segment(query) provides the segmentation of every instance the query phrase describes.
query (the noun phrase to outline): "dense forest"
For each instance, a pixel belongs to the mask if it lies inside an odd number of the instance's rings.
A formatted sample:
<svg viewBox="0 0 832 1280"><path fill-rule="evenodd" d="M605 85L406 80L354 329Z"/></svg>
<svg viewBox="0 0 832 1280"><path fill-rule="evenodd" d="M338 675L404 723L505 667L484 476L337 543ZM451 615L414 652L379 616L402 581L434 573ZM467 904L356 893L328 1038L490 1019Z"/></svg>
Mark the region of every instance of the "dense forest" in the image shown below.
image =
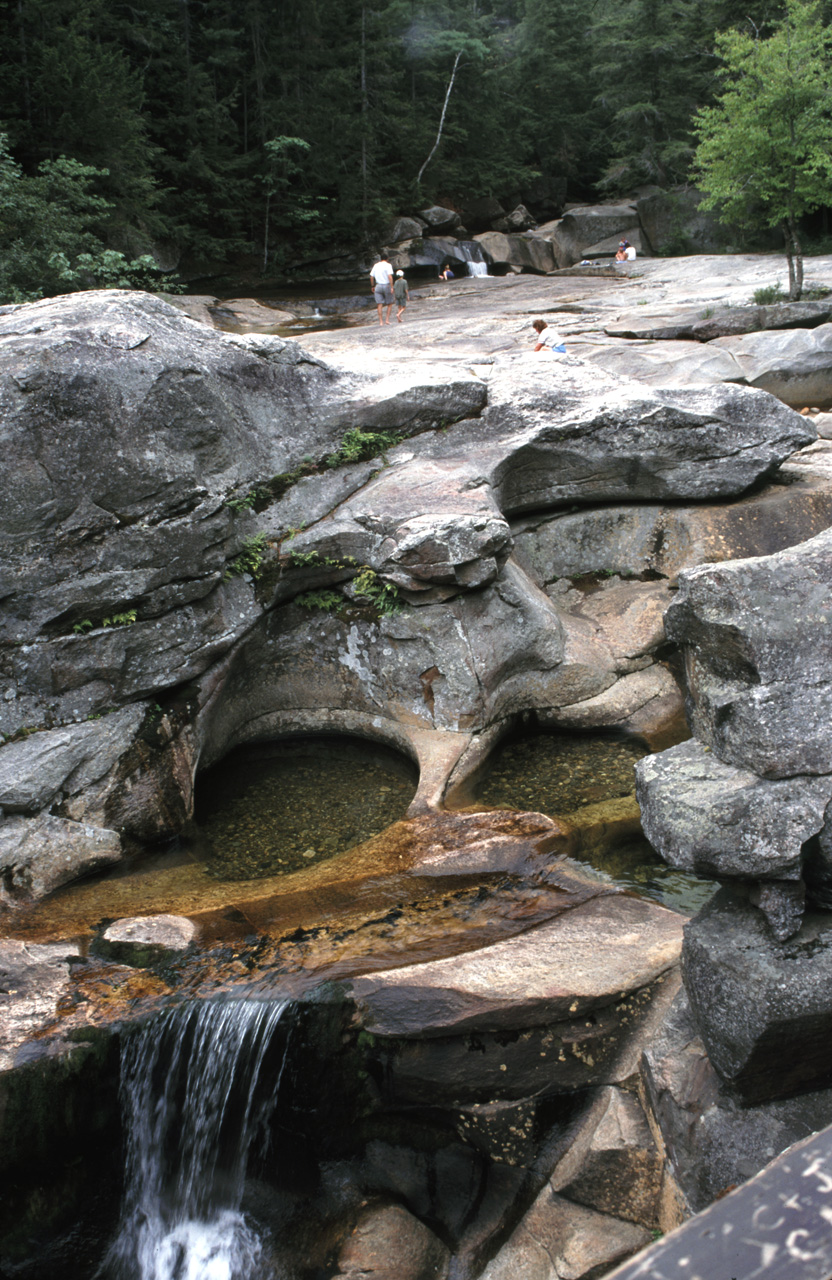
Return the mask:
<svg viewBox="0 0 832 1280"><path fill-rule="evenodd" d="M782 10L774 0L0 0L0 23L6 66L0 86L0 129L8 138L0 157L0 232L5 248L37 234L67 254L108 248L135 257L152 250L163 265L224 261L247 254L272 276L299 260L376 237L391 214L486 194L512 201L536 182L566 178L569 200L595 199L650 183L667 185L686 180L692 153L691 123L694 110L709 103L717 86L714 33L740 24L764 31ZM418 183L417 177L435 141L447 97L441 142Z"/></svg>

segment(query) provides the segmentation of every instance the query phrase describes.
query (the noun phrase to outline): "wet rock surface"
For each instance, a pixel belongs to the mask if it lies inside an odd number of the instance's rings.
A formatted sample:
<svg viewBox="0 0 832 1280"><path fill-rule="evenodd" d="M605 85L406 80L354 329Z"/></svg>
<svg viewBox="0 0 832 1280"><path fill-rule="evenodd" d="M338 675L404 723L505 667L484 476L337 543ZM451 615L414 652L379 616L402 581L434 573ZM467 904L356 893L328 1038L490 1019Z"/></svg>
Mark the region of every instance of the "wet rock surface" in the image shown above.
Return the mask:
<svg viewBox="0 0 832 1280"><path fill-rule="evenodd" d="M438 1034L478 1029L499 1030L554 1022L573 1014L579 1018L611 1003L616 997L647 986L675 963L680 943L680 919L675 914L641 901L610 895L575 908L563 919L472 955L357 979L353 991L375 1035ZM600 934L606 940L602 953L595 943Z"/></svg>
<svg viewBox="0 0 832 1280"><path fill-rule="evenodd" d="M138 966L153 964L187 950L198 938L199 931L195 923L185 917L169 915L157 915L115 921L104 930L98 942L98 949L101 954L123 963Z"/></svg>

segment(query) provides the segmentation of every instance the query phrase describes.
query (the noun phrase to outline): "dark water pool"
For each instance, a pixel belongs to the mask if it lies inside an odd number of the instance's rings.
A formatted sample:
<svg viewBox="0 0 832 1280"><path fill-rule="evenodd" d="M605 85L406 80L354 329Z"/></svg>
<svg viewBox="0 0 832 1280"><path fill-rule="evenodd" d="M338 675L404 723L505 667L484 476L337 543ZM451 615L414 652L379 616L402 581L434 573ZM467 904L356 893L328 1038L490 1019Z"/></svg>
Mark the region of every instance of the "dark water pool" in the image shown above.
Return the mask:
<svg viewBox="0 0 832 1280"><path fill-rule="evenodd" d="M416 791L416 768L403 758L372 743L342 738L297 738L239 748L201 776L197 783L196 820L205 848L207 872L218 879L245 879L291 872L335 855L375 835L403 817Z"/></svg>

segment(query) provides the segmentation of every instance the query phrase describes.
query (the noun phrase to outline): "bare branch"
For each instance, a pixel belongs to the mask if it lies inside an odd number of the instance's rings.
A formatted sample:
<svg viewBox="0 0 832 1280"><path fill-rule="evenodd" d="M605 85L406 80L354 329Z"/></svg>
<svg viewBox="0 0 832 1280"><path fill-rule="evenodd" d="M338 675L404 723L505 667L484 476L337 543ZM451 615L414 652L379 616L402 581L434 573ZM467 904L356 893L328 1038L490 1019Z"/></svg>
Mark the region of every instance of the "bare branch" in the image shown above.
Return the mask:
<svg viewBox="0 0 832 1280"><path fill-rule="evenodd" d="M423 174L438 148L440 142L449 100L462 51L460 50L456 54L449 83L445 97L436 140L432 149L422 166L417 176L416 183L420 182Z"/></svg>

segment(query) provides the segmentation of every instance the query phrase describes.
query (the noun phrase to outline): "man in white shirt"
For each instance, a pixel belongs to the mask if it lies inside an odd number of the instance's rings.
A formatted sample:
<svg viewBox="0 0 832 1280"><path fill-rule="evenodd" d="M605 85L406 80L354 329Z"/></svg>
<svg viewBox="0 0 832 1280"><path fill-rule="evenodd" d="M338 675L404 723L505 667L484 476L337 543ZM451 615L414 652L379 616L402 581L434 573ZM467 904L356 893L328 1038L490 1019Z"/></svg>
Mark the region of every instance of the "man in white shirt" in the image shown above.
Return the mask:
<svg viewBox="0 0 832 1280"><path fill-rule="evenodd" d="M390 316L394 300L393 289L393 281L394 271L388 260L382 256L371 268L370 276L371 286L377 306L379 321L380 326L384 323L390 324ZM385 322L382 315L385 304L387 308L387 317Z"/></svg>

